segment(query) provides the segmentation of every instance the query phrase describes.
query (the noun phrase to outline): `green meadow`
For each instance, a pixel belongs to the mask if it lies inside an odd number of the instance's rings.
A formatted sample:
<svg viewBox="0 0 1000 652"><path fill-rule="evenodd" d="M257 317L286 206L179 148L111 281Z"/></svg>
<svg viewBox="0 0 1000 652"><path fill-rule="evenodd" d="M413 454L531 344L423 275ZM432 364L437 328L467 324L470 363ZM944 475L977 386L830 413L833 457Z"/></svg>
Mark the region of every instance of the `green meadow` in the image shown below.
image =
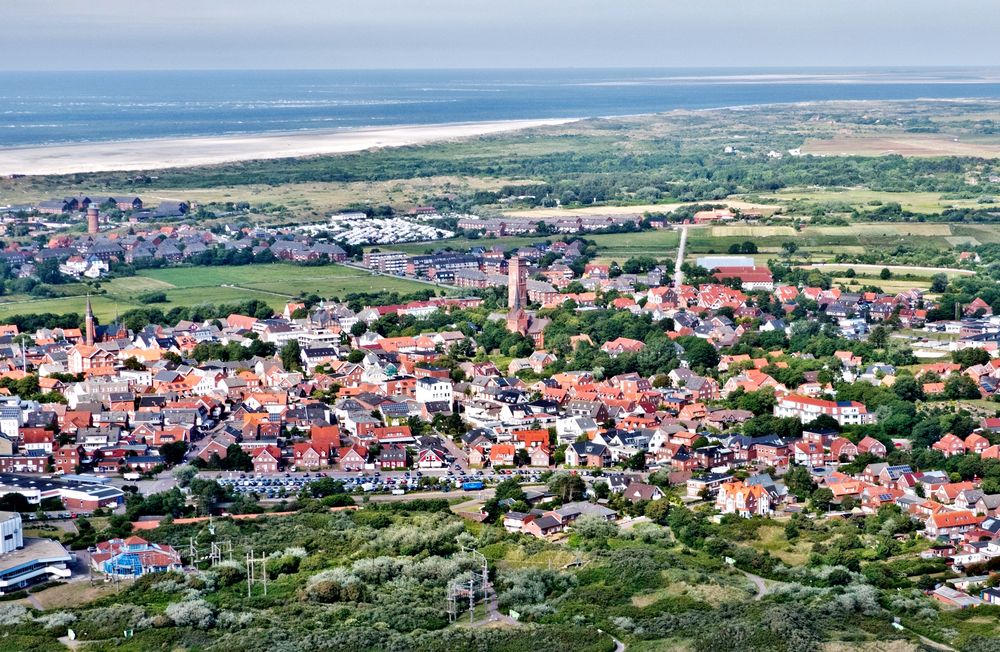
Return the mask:
<svg viewBox="0 0 1000 652"><path fill-rule="evenodd" d="M204 267L184 267L144 270L137 276L113 279L100 283L98 292L91 297L94 310L99 319L107 320L130 309L151 305L167 310L173 307L236 302L258 298L278 309L296 296L313 293L325 298L361 292L406 293L428 288L428 284L398 278L374 275L342 265L308 267L277 263L266 265ZM13 295L0 298L0 319L16 314L49 312L58 314L84 311L86 286L75 284L59 287L60 291L75 295L44 299ZM164 292L166 302L145 305L142 296L150 292Z"/></svg>

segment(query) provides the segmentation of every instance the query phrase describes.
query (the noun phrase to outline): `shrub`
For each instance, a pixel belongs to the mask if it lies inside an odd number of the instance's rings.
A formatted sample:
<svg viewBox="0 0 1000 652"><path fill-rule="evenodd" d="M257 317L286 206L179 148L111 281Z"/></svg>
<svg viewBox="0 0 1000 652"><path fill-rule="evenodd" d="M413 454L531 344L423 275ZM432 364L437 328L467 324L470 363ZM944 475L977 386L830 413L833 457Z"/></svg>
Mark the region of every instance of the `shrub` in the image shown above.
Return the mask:
<svg viewBox="0 0 1000 652"><path fill-rule="evenodd" d="M35 618L35 621L40 624L46 629L53 630L66 628L78 619L74 614L67 612L53 612L51 613L42 614Z"/></svg>
<svg viewBox="0 0 1000 652"><path fill-rule="evenodd" d="M0 626L11 626L16 625L26 620L28 616L28 612L27 608L19 604L7 604L0 607Z"/></svg>
<svg viewBox="0 0 1000 652"><path fill-rule="evenodd" d="M218 584L223 587L233 585L243 581L246 577L245 566L234 561L224 561L213 568L216 575Z"/></svg>
<svg viewBox="0 0 1000 652"><path fill-rule="evenodd" d="M188 626L200 629L209 629L214 623L214 614L208 603L203 600L198 599L169 604L166 608L165 613L177 626Z"/></svg>

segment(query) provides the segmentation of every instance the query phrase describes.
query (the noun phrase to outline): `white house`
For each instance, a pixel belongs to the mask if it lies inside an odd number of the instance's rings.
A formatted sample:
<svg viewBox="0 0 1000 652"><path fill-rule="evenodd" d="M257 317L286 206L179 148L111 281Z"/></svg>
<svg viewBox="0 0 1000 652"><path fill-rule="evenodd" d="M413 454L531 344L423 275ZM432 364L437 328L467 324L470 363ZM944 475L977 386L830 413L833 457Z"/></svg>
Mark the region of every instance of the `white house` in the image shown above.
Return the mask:
<svg viewBox="0 0 1000 652"><path fill-rule="evenodd" d="M854 401L833 401L798 395L790 394L779 398L773 410L774 416L783 418L792 417L797 418L803 423L810 423L821 415L826 415L834 419L841 425L852 425L869 424L875 422L875 415L868 412L866 406Z"/></svg>
<svg viewBox="0 0 1000 652"><path fill-rule="evenodd" d="M453 387L451 382L446 380L432 377L426 377L417 379L415 389L415 398L419 403L440 402L444 402L451 403L453 396Z"/></svg>

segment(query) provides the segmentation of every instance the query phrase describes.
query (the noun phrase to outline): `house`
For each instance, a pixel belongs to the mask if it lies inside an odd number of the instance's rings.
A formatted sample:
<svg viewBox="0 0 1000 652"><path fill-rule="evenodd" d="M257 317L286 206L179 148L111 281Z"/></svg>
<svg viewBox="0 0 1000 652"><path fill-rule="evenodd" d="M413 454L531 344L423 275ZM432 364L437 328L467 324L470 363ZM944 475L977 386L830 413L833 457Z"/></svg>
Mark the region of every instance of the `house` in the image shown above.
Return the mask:
<svg viewBox="0 0 1000 652"><path fill-rule="evenodd" d="M766 488L758 484L748 484L741 481L721 482L716 499L716 506L723 514L735 514L748 519L753 516L768 516L773 513L771 497Z"/></svg>
<svg viewBox="0 0 1000 652"><path fill-rule="evenodd" d="M548 467L551 463L551 457L548 447L544 446L529 449L529 465L532 467Z"/></svg>
<svg viewBox="0 0 1000 652"><path fill-rule="evenodd" d="M500 443L492 446L489 453L489 459L490 463L493 467L510 466L514 465L516 450L514 444Z"/></svg>
<svg viewBox="0 0 1000 652"><path fill-rule="evenodd" d="M293 445L293 462L296 470L316 469L327 466L329 461L329 450L321 446L315 446L309 442L303 443L297 443Z"/></svg>
<svg viewBox="0 0 1000 652"><path fill-rule="evenodd" d="M950 433L945 435L931 446L932 449L939 451L946 457L965 454L966 450L965 443L962 439Z"/></svg>
<svg viewBox="0 0 1000 652"><path fill-rule="evenodd" d="M423 377L416 380L415 391L415 400L420 403L441 402L451 404L453 397L453 386L451 381L432 377Z"/></svg>
<svg viewBox="0 0 1000 652"><path fill-rule="evenodd" d="M716 496L722 484L732 480L732 476L728 474L718 473L708 473L700 476L689 478L686 482L686 494L688 499L699 499L705 497Z"/></svg>
<svg viewBox="0 0 1000 652"><path fill-rule="evenodd" d="M941 585L929 593L930 597L951 607L957 607L961 609L980 606L984 602L979 598L975 597L963 592L949 587L945 585Z"/></svg>
<svg viewBox="0 0 1000 652"><path fill-rule="evenodd" d="M645 343L641 341L623 337L619 337L606 342L600 347L600 350L607 353L612 359L624 353L637 353L641 351L645 348Z"/></svg>
<svg viewBox="0 0 1000 652"><path fill-rule="evenodd" d="M401 444L389 444L383 446L379 454L379 465L382 470L398 470L407 468L408 464L408 454L405 446Z"/></svg>
<svg viewBox="0 0 1000 652"><path fill-rule="evenodd" d="M279 469L279 465L281 457L281 451L276 446L270 445L265 445L256 449L251 456L252 461L255 473L265 474L270 473L277 473Z"/></svg>
<svg viewBox="0 0 1000 652"><path fill-rule="evenodd" d="M149 573L163 572L182 569L180 553L168 545L152 543L138 536L131 536L126 539L114 539L98 543L95 551L91 556L91 564L96 571L112 576L136 578Z"/></svg>
<svg viewBox="0 0 1000 652"><path fill-rule="evenodd" d="M886 446L880 441L869 436L866 436L857 443L857 450L858 454L869 454L878 457L885 457L887 453Z"/></svg>
<svg viewBox="0 0 1000 652"><path fill-rule="evenodd" d="M525 523L522 528L523 532L543 539L561 532L565 530L565 524L555 516L550 514L546 514L533 519Z"/></svg>
<svg viewBox="0 0 1000 652"><path fill-rule="evenodd" d="M664 498L665 494L659 487L654 485L633 481L626 487L622 493L625 499L633 503L641 501L652 501Z"/></svg>
<svg viewBox="0 0 1000 652"><path fill-rule="evenodd" d="M675 387L682 388L693 394L695 399L699 401L703 401L717 399L720 397L720 389L717 381L712 378L701 376L684 367L680 367L671 371L668 376Z"/></svg>
<svg viewBox="0 0 1000 652"><path fill-rule="evenodd" d="M338 462L341 468L348 471L360 470L367 464L368 450L362 446L358 445L339 448L337 452Z"/></svg>
<svg viewBox="0 0 1000 652"><path fill-rule="evenodd" d="M53 463L55 468L58 473L67 474L73 474L80 465L84 447L76 445L67 445L61 447L54 452L53 457Z"/></svg>
<svg viewBox="0 0 1000 652"><path fill-rule="evenodd" d="M852 462L859 454L859 447L849 440L843 437L837 437L830 442L829 447L830 455L836 460L840 460L845 459Z"/></svg>
<svg viewBox="0 0 1000 652"><path fill-rule="evenodd" d="M417 454L417 459L416 464L417 468L445 468L448 464L448 460L446 452L442 448L428 446L420 449Z"/></svg>
<svg viewBox="0 0 1000 652"><path fill-rule="evenodd" d="M977 433L972 433L964 440L964 444L966 452L981 455L990 445L989 439Z"/></svg>
<svg viewBox="0 0 1000 652"><path fill-rule="evenodd" d="M942 511L929 515L925 521L925 535L934 538L941 536L956 538L965 532L979 525L982 519L972 512L967 510L958 511Z"/></svg>
<svg viewBox="0 0 1000 652"><path fill-rule="evenodd" d="M611 451L607 446L587 441L589 442L576 442L572 444L565 449L565 465L568 467L594 467L601 468L610 464L611 458Z"/></svg>
<svg viewBox="0 0 1000 652"><path fill-rule="evenodd" d="M503 519L502 523L504 527L508 532L515 533L522 532L527 524L537 517L532 514L527 514L522 512L510 511L503 515Z"/></svg>
<svg viewBox="0 0 1000 652"><path fill-rule="evenodd" d="M868 412L866 406L855 401L833 401L792 394L779 398L773 410L774 416L785 418L792 417L797 418L803 423L810 423L821 415L829 416L835 420L841 425L855 425L870 424L875 422L875 414Z"/></svg>

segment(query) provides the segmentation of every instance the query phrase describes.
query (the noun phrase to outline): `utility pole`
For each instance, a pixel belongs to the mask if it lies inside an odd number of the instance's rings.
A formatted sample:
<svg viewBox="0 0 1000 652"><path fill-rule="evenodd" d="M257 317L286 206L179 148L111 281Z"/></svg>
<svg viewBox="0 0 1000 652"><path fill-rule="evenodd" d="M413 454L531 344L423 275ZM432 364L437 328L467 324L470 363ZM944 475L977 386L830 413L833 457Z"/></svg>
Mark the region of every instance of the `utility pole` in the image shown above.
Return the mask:
<svg viewBox="0 0 1000 652"><path fill-rule="evenodd" d="M251 595L251 590L253 579L253 552L252 547L246 554L247 583L247 597L249 598Z"/></svg>
<svg viewBox="0 0 1000 652"><path fill-rule="evenodd" d="M263 585L263 592L266 597L267 593L267 582L266 555L263 551L259 560L255 557L252 547L247 553L246 557L247 577L247 596L251 598L252 589L252 585L259 580ZM258 569L257 569L258 563L260 566L258 578Z"/></svg>

